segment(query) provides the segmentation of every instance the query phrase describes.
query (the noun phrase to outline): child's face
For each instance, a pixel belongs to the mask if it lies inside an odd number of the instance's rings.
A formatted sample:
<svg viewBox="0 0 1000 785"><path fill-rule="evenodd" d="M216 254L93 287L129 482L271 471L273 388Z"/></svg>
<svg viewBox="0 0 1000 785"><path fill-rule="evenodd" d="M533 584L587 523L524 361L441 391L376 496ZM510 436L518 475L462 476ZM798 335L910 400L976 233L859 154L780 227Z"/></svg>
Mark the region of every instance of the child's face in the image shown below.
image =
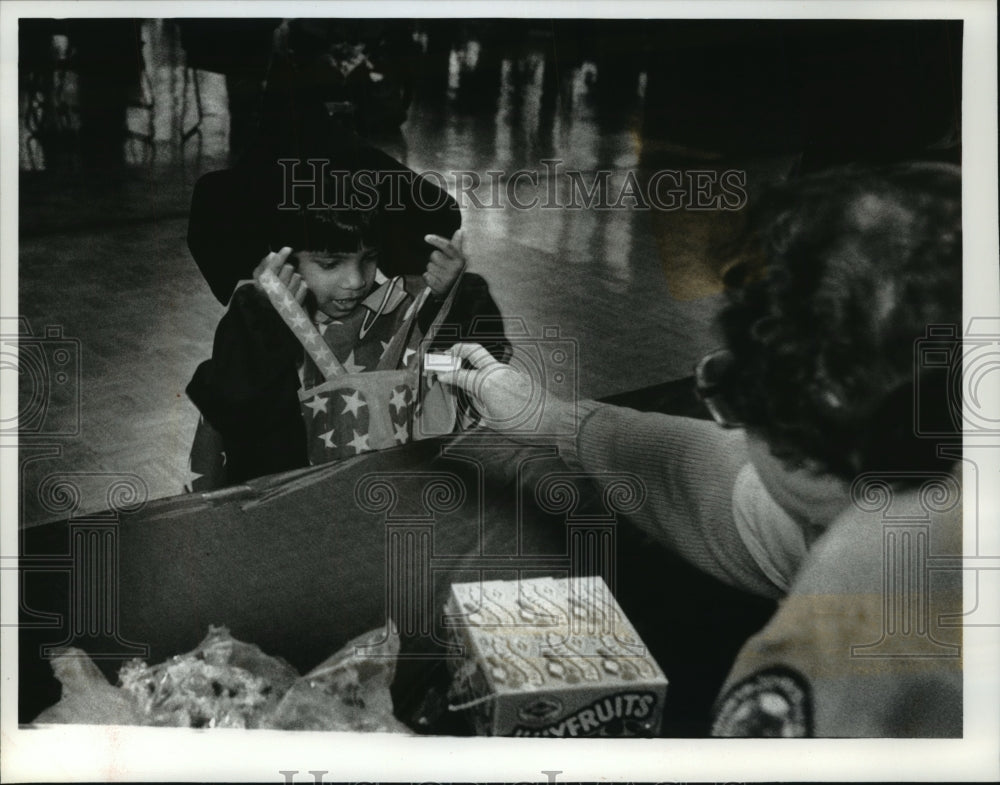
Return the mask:
<svg viewBox="0 0 1000 785"><path fill-rule="evenodd" d="M329 316L335 318L342 318L353 312L372 289L374 283L378 258L376 248L363 248L353 252L334 252L302 251L295 254L298 272L315 298L317 307Z"/></svg>

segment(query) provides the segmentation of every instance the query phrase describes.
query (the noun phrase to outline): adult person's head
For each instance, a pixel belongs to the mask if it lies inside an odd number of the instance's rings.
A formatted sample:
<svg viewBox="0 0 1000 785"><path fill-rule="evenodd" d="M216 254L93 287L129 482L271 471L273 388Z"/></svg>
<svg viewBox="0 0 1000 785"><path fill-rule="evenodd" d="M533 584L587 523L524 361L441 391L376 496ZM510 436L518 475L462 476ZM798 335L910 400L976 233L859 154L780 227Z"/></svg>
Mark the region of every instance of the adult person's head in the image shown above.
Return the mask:
<svg viewBox="0 0 1000 785"><path fill-rule="evenodd" d="M948 164L913 163L872 170L841 168L818 173L775 189L751 209L749 254L726 275L728 302L720 318L730 361L721 394L731 412L750 433L761 437L787 466L813 468L848 480L865 471L914 471L940 469L936 442L917 433L950 431L947 368L920 366L916 349L932 325L960 325L962 313L962 246L960 169Z"/></svg>
<svg viewBox="0 0 1000 785"><path fill-rule="evenodd" d="M878 170L838 169L811 175L780 187L754 205L742 260L727 273L728 301L720 320L727 347L716 359L715 403L750 434L752 444L771 447L760 451L762 462L776 456L785 467L850 480L860 472L941 470L936 441L917 432L947 432L951 427L947 369L919 367L917 348L931 326L960 324L962 281L961 193L959 168L945 164L906 164ZM442 374L443 380L461 386L480 399L488 422L500 424L512 413L523 410L532 385L514 371L498 368L485 352L466 346L455 350L478 369ZM548 401L546 417L563 419L569 415L557 402Z"/></svg>

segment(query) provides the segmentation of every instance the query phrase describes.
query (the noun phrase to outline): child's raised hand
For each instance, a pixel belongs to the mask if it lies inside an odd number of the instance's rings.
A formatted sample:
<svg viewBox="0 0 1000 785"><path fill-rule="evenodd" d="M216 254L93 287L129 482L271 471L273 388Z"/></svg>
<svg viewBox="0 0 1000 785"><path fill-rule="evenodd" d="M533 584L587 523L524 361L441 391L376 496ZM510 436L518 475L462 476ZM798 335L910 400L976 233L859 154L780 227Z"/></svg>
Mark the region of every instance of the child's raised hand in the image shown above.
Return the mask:
<svg viewBox="0 0 1000 785"><path fill-rule="evenodd" d="M457 229L450 241L437 235L425 235L425 241L436 249L431 254L427 269L423 276L424 280L437 297L444 297L466 265L466 259L463 252L463 246L464 238L462 229Z"/></svg>
<svg viewBox="0 0 1000 785"><path fill-rule="evenodd" d="M299 304L303 304L308 290L306 283L292 265L287 261L292 252L291 247L283 247L277 252L271 252L258 264L253 273L255 284L258 290L266 294L261 278L267 272L273 274L290 293Z"/></svg>

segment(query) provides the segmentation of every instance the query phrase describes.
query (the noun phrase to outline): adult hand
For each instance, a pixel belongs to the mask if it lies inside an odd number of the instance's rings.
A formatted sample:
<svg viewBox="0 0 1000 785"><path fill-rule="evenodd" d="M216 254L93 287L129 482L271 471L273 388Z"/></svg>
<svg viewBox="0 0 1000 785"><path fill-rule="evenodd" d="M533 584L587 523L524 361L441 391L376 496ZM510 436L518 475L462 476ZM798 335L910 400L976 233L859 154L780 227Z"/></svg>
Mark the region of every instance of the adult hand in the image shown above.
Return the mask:
<svg viewBox="0 0 1000 785"><path fill-rule="evenodd" d="M471 366L451 371L436 372L440 381L463 390L469 394L485 425L493 430L530 436L534 433L551 435L561 430L565 420L575 410L572 405L546 393L541 379L535 379L523 372L497 360L481 345L469 343L457 343L447 351Z"/></svg>
<svg viewBox="0 0 1000 785"><path fill-rule="evenodd" d="M462 229L457 229L450 241L437 235L425 235L425 241L436 249L431 254L427 269L423 277L433 293L439 298L445 296L466 265L466 258L463 251L464 237Z"/></svg>
<svg viewBox="0 0 1000 785"><path fill-rule="evenodd" d="M300 305L304 303L308 290L306 283L292 265L287 261L292 252L291 247L283 247L277 252L272 252L265 256L257 266L253 273L256 288L263 294L268 294L265 290L266 282L262 282L261 278L267 273L272 274L291 294Z"/></svg>

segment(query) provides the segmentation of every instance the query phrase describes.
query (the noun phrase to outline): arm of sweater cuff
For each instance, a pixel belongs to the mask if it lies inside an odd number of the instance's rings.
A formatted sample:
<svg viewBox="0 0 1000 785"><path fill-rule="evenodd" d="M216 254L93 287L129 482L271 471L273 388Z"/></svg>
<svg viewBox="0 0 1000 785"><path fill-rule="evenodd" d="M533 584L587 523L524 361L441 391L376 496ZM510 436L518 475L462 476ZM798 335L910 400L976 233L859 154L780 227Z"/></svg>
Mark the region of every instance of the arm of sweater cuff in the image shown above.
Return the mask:
<svg viewBox="0 0 1000 785"><path fill-rule="evenodd" d="M608 405L591 400L585 400L574 403L568 403L556 412L555 423L556 443L561 456L567 464L578 470L583 468L579 452L580 436L588 422L594 413Z"/></svg>
<svg viewBox="0 0 1000 785"><path fill-rule="evenodd" d="M779 593L745 546L734 519L733 490L736 477L747 460L745 439L741 432L720 430L714 423L654 413L645 413L587 400L561 413L565 427L557 440L562 458L575 470L584 471L601 481L603 475L633 474L644 487L645 503L628 517L632 524L695 566L731 586L772 598Z"/></svg>

